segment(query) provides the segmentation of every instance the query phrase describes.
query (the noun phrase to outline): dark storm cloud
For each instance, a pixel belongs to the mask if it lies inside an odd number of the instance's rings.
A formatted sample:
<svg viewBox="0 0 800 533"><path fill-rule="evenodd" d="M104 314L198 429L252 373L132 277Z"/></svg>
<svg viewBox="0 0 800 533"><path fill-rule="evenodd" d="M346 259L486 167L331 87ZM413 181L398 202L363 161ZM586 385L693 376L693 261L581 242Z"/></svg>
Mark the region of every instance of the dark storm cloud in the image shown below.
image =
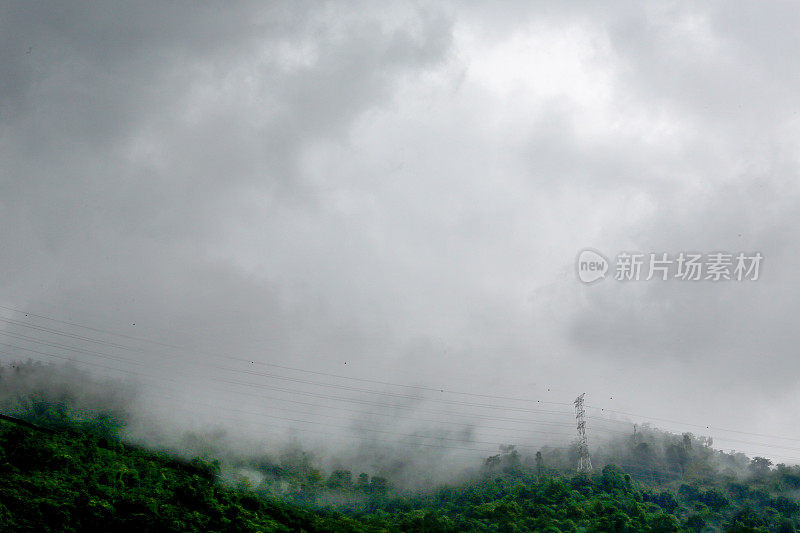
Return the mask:
<svg viewBox="0 0 800 533"><path fill-rule="evenodd" d="M94 285L99 295L135 293L143 310L156 305L165 292L148 288L163 283L173 295L167 302L194 300L197 287L220 287L219 298L237 293L221 289L230 273L220 273L219 284L201 280L219 269L204 258L210 233L225 231L241 187L257 187L273 196L304 194L303 202L314 202L312 191L304 185L296 167L302 151L317 139L342 135L361 112L390 97L396 76L438 61L448 50L447 21L436 13L409 12L406 26L390 28L374 12L350 13L332 6L316 10L302 4L227 7L142 4L91 6L14 3L5 6L2 109L4 170L2 178L6 270L13 278L33 274L57 282L66 300ZM193 303L175 313L198 308Z"/></svg>
<svg viewBox="0 0 800 533"><path fill-rule="evenodd" d="M793 391L797 288L792 257L797 235L797 76L793 12L782 3L734 8L692 3L522 4L455 6L356 3L184 4L49 4L5 3L0 19L0 303L194 348L193 365L175 363L174 372L204 371L212 352L339 372L389 381L440 384L521 396L556 395L567 402L583 390L652 412L692 411L691 394L698 386L717 387L747 372L750 407L723 413L729 426L752 422L761 406ZM750 285L602 284L585 288L576 281L571 261L587 245L611 255L620 251L760 251L766 255L763 279ZM164 346L137 355L148 363L166 359ZM712 410L733 397L722 393Z"/></svg>

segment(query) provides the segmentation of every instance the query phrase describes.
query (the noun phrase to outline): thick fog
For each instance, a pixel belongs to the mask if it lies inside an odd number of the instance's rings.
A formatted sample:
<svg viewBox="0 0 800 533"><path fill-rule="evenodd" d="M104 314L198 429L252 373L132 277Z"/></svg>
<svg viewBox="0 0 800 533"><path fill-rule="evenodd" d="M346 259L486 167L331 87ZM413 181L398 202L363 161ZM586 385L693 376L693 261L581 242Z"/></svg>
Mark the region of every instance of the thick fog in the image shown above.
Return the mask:
<svg viewBox="0 0 800 533"><path fill-rule="evenodd" d="M489 455L503 443L534 449L568 443L575 435L572 401L586 391L588 444L631 431L627 421L713 437L715 446L799 463L798 399L800 283L797 278L800 112L800 13L791 3L571 3L378 3L362 2L53 4L4 1L0 19L0 361L69 362L98 376L119 379L137 391L138 432L185 447L184 432L241 436L279 448L293 441L341 462L374 462L376 446L389 458L422 444L445 457ZM757 281L614 280L613 266L604 280L584 285L576 274L576 257L587 247L604 254L759 253L764 257Z"/></svg>

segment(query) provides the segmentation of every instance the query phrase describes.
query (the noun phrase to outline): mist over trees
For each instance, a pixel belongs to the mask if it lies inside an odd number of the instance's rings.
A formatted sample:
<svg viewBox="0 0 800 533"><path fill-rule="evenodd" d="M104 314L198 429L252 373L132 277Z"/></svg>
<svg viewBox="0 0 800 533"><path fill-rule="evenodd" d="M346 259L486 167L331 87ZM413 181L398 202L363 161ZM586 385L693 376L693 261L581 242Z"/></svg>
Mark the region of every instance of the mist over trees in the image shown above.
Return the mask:
<svg viewBox="0 0 800 533"><path fill-rule="evenodd" d="M750 531L791 532L799 523L800 466L773 465L771 459L715 450L711 439L687 433L677 435L646 425L604 441L592 449L593 472L576 472L578 457L577 443L564 447L542 447L534 453L523 452L514 444L499 446L497 453L453 470L449 480L422 486L405 482L423 462L404 463L399 455L392 469L382 459L370 473L338 461L325 460L298 441L288 442L276 452L233 442L225 432L189 432L160 449L124 440L135 396L132 385L96 378L71 366L16 363L0 367L2 412L56 432L45 432L7 420L0 422L0 524L18 531L77 530L99 523L161 531L375 531Z"/></svg>

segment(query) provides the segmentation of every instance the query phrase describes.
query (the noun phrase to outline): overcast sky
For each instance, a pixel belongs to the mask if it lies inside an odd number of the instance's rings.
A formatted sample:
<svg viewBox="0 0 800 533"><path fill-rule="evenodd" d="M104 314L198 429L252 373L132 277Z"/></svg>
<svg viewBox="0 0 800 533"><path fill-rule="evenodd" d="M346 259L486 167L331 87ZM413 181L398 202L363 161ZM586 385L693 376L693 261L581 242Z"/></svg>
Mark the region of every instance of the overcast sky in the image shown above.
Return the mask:
<svg viewBox="0 0 800 533"><path fill-rule="evenodd" d="M788 441L699 429L686 423L800 438L800 426L786 423L800 415L798 165L800 161L800 12L790 3L474 3L146 3L2 2L0 23L0 305L134 337L111 336L2 309L4 343L27 349L2 347L3 359L68 357L92 363L94 373L125 369L172 380L172 398L151 393L163 405L203 411L202 401L284 415L262 399L228 393L245 390L217 366L239 369L238 380L318 393L316 384L276 380L250 371L421 396L406 407L437 406L426 389L402 389L269 367L265 363L393 383L567 403L585 391L589 405L681 422L653 422L674 430L711 434L725 449L757 449L729 438L791 446ZM765 257L757 282L603 281L586 286L576 278L576 256L590 247L613 259L620 252L759 252ZM10 319L94 339L103 344L14 324ZM326 400L305 395L307 412ZM502 399L470 401L508 405Z"/></svg>

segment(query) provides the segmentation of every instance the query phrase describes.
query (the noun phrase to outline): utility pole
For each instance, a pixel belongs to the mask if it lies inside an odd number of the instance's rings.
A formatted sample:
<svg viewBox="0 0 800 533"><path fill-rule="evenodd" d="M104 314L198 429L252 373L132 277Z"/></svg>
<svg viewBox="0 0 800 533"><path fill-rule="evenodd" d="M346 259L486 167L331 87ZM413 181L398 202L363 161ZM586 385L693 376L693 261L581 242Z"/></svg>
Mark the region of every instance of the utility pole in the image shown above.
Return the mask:
<svg viewBox="0 0 800 533"><path fill-rule="evenodd" d="M589 454L588 445L585 430L585 420L584 399L585 393L583 393L577 397L574 403L576 415L578 438L578 450L580 455L578 471L581 472L591 471L592 469L591 460Z"/></svg>

